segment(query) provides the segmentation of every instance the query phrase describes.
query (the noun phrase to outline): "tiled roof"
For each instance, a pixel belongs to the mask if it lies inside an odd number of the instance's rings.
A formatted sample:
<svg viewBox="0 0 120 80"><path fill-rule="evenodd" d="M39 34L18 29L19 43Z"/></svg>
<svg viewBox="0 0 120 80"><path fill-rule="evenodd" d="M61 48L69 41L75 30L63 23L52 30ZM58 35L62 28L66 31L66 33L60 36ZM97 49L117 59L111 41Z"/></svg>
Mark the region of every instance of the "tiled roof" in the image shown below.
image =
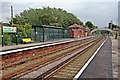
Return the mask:
<svg viewBox="0 0 120 80"><path fill-rule="evenodd" d="M76 24L74 24L68 27L72 28L76 27L81 28L85 28L83 26Z"/></svg>

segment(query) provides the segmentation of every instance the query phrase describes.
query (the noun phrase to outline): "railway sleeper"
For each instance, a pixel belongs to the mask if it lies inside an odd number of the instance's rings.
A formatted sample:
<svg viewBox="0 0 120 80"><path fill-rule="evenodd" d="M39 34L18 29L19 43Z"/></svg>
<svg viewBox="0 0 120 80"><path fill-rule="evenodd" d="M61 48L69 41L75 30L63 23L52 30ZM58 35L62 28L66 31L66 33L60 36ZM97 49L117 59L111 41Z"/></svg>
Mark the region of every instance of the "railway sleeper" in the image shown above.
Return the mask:
<svg viewBox="0 0 120 80"><path fill-rule="evenodd" d="M41 57L44 56L52 54L56 52L62 50L72 47L74 46L71 46L67 47L69 46L62 48L64 49L59 49L56 51L56 50L49 52L46 54L44 54L36 55L37 58L41 56ZM22 61L25 61L27 59L27 60L30 60L32 58L26 58L26 59L23 60L22 59L21 62L16 62L18 63L22 63ZM77 45L79 45L78 43ZM10 65L12 65L11 63ZM34 56L34 58L35 58L35 57ZM14 64L14 63L13 62L13 64ZM5 67L5 66L4 65L4 67Z"/></svg>

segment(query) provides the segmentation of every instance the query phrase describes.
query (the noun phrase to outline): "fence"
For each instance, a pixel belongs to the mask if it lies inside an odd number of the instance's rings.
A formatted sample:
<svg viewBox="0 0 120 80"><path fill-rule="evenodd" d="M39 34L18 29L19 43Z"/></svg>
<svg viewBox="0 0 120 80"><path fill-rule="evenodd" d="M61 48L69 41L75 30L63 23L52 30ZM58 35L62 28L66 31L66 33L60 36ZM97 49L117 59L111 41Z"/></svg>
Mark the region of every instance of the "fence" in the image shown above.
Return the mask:
<svg viewBox="0 0 120 80"><path fill-rule="evenodd" d="M69 28L58 27L48 26L42 26L36 25L38 26L32 26L32 31L30 33L26 33L30 35L29 36L27 36L33 40L33 42L42 42L56 40L56 39L69 38L70 37L70 33L69 30L70 32ZM3 41L3 45L15 45L17 43L18 44L22 44L22 39L24 38L26 37L24 37L22 32L18 30L16 33L3 33L4 36ZM0 45L2 44L1 40L2 42L1 38L2 36L0 31ZM17 38L16 36L17 34Z"/></svg>
<svg viewBox="0 0 120 80"><path fill-rule="evenodd" d="M53 40L57 39L68 38L70 37L70 33L69 30L70 32L69 28L58 27L46 26L45 25L41 26L34 26L36 25L32 26L33 28L32 36L31 36L33 40L37 42L41 42Z"/></svg>

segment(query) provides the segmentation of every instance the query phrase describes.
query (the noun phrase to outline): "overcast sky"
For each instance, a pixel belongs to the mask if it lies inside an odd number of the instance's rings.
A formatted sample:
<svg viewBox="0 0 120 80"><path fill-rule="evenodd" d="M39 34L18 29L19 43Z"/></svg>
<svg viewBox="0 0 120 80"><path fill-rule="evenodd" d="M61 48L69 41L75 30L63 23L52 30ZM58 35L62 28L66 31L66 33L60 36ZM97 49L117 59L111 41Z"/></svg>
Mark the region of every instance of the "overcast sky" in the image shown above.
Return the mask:
<svg viewBox="0 0 120 80"><path fill-rule="evenodd" d="M94 0L19 0L21 1L15 0L1 0L0 3L0 21L7 22L10 20L10 6L12 5L14 9L14 15L18 14L24 10L29 9L29 7L32 8L42 8L42 6L46 7L48 6L52 7L61 8L69 12L74 14L76 16L83 22L85 23L85 22L89 20L93 22L96 25L100 27L106 27L108 22L110 22L110 20L114 20L112 21L116 24L117 23L118 15L118 1L120 0L96 0L98 1Z"/></svg>

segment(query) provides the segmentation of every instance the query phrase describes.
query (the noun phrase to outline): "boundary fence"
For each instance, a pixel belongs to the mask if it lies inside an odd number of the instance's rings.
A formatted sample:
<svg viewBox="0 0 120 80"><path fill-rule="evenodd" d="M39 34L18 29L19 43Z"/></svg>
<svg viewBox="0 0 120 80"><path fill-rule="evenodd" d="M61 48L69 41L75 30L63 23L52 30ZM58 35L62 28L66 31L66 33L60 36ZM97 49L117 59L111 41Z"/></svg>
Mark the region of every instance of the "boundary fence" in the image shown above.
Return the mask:
<svg viewBox="0 0 120 80"><path fill-rule="evenodd" d="M36 25L38 26L34 25L32 26L33 30L33 31L31 35L32 39L37 42L43 42L52 40L66 38L70 38L70 29L69 28L57 27L51 26L41 25L43 26Z"/></svg>
<svg viewBox="0 0 120 80"><path fill-rule="evenodd" d="M28 37L32 39L33 43L39 42L43 42L55 40L60 39L66 38L70 38L70 29L69 28L57 27L53 26L41 25L34 25L32 26L32 30L29 34L28 32L29 36ZM1 46L10 45L14 45L23 44L22 39L24 38L26 37L24 37L22 32L18 30L17 31L16 33L3 33L3 40L1 39L2 37L1 31L3 30L0 30L0 38L1 36L0 40L0 44ZM16 37L17 34L17 39Z"/></svg>

